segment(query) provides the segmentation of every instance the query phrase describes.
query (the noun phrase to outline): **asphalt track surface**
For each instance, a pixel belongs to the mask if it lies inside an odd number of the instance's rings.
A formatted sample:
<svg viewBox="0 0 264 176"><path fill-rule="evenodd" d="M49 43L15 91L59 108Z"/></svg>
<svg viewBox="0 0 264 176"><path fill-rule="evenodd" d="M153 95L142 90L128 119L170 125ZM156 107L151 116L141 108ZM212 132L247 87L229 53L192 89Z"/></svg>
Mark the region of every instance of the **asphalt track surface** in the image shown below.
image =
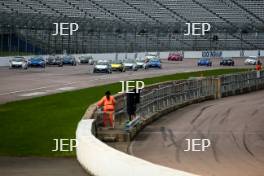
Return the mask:
<svg viewBox="0 0 264 176"><path fill-rule="evenodd" d="M16 69L9 69L5 67L0 68L0 104L12 101L26 99L38 96L42 96L56 93L90 87L98 85L103 85L109 83L134 79L139 79L182 72L186 72L219 68L219 60L213 60L213 67L197 67L197 59L186 59L182 62L170 61L164 61L163 65L163 69L154 69L134 71L128 71L124 73L117 72L113 72L113 74L102 74L100 73L96 74L92 74L93 66L85 65L72 66L56 67L46 67L45 69L37 68L29 68L28 70ZM244 59L237 59L235 67L239 67L243 66Z"/></svg>
<svg viewBox="0 0 264 176"><path fill-rule="evenodd" d="M46 67L45 69L31 68L27 70L15 69L9 69L5 67L0 67L0 104L12 101L26 99L51 94L79 89L121 81L133 79L139 79L182 72L186 72L204 70L219 68L219 60L213 60L213 67L197 67L197 59L186 59L182 62L164 61L162 70L158 69L140 70L136 72L128 71L124 73L114 72L110 75L106 74L92 74L93 66L84 65L72 66L65 66L61 68L55 67ZM17 157L0 157L0 175L13 176L44 176L48 175L57 176L82 176L86 175L84 171L75 159L71 158L37 158L27 157L23 158ZM244 67L243 63L244 59L237 59L235 67Z"/></svg>
<svg viewBox="0 0 264 176"><path fill-rule="evenodd" d="M0 157L0 175L3 176L88 176L88 175L82 168L76 160L72 158L46 158L24 157Z"/></svg>
<svg viewBox="0 0 264 176"><path fill-rule="evenodd" d="M163 117L151 124L141 131L129 148L131 154L144 159L158 164L204 176L263 176L264 174L264 91L257 92L210 101L192 105L186 107L178 110ZM211 145L205 152L189 151L183 151L188 148L186 139L196 139L211 139Z"/></svg>

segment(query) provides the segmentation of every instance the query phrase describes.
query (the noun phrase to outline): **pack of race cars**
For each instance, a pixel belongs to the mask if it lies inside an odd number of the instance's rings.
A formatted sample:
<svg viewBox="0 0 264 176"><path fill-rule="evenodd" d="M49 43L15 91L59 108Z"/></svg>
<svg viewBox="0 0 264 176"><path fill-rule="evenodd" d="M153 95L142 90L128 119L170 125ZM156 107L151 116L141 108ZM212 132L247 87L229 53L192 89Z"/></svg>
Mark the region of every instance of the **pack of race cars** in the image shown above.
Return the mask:
<svg viewBox="0 0 264 176"><path fill-rule="evenodd" d="M15 57L9 60L9 67L10 69L14 68L18 68L27 69L31 67L41 68L45 68L47 66L53 66L62 67L65 65L77 66L79 64L85 64L94 65L93 72L96 73L104 72L105 73L112 73L112 71L116 71L123 72L128 71L126 70L137 71L138 69L142 69L157 68L161 69L162 67L161 61L159 57L155 55L149 55L144 58L133 59L115 60L114 61L108 60L101 60L95 61L92 56L81 56L77 59L72 55L66 55L62 56L54 55L50 55L45 58L42 56L34 56L28 59L25 59L27 58L21 56Z"/></svg>
<svg viewBox="0 0 264 176"><path fill-rule="evenodd" d="M154 58L142 59L134 59L116 60L115 61L101 60L97 61L94 65L93 73L97 73L102 72L111 74L114 71L124 72L127 71L136 71L139 69L143 69L156 68L161 69L162 67L161 60L157 57L152 57Z"/></svg>
<svg viewBox="0 0 264 176"><path fill-rule="evenodd" d="M28 59L22 56L18 56L10 59L9 62L9 67L10 69L14 68L18 68L27 69L31 67L41 68L45 68L47 66L55 66L62 67L65 65L77 66L78 63L82 64L83 63L87 63L92 65L94 62L93 58L90 56L82 56L79 58L79 62L73 55L67 55L61 56L51 55L45 58L42 56L34 56Z"/></svg>
<svg viewBox="0 0 264 176"><path fill-rule="evenodd" d="M26 59L25 57L19 56L10 59L9 64L9 68L18 68L27 69L33 67L45 68L47 66L53 66L62 67L65 65L77 66L79 64L85 64L94 65L93 69L93 73L112 73L113 71L124 72L129 70L133 71L137 71L139 69L144 69L155 68L162 69L162 63L160 58L158 55L152 54L147 55L143 58L132 59L116 60L113 61L109 60L94 60L92 56L81 56L77 59L74 55L66 55L61 56L55 55L50 55L45 58L42 56L36 56ZM170 53L166 59L170 62L179 61L183 61L184 57L181 53ZM220 59L219 66L235 66L235 62L233 58L226 57ZM200 58L197 62L197 66L201 66L212 67L213 63L211 58ZM258 58L254 56L250 56L245 59L244 64L247 65L257 65Z"/></svg>

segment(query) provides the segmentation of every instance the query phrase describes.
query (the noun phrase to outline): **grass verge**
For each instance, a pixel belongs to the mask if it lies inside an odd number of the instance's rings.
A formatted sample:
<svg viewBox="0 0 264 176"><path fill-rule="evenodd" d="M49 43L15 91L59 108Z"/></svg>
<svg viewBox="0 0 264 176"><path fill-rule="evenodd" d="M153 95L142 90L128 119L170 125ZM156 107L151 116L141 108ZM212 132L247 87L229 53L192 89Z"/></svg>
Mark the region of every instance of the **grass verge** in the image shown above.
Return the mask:
<svg viewBox="0 0 264 176"><path fill-rule="evenodd" d="M34 55L33 53L23 52L12 52L4 51L0 51L0 57L15 56L21 56Z"/></svg>
<svg viewBox="0 0 264 176"><path fill-rule="evenodd" d="M114 93L116 93L121 90L121 83L115 83L102 86L98 86L75 91L55 94L26 100L18 101L0 105L0 155L5 156L75 156L75 152L53 152L51 151L55 146L53 139L64 138L66 139L75 138L75 131L78 123L82 117L83 114L89 105L99 100L107 89ZM216 69L218 70L213 70L175 74L143 79L146 85L172 80L186 79L192 77L200 76L202 74L205 76L213 76L241 72L246 71L246 69Z"/></svg>

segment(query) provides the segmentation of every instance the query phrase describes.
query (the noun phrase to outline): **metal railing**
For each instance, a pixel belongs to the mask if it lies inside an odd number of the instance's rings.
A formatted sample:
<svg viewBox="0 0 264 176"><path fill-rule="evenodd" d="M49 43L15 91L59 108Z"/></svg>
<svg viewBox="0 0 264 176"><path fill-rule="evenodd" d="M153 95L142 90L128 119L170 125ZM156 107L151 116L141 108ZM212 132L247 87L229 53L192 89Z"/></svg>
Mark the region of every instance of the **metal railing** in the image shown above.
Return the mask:
<svg viewBox="0 0 264 176"><path fill-rule="evenodd" d="M218 98L253 91L260 89L264 89L264 71L260 71L258 74L255 70L250 72L240 73L236 74L224 75L216 77L200 78L188 80L183 80L167 82L147 87L141 92L140 102L137 107L136 115L141 118L146 119L159 112L175 106L194 101L200 99L208 97L214 98ZM116 96L116 109L115 114L116 120L119 118L124 118L128 119L126 111L126 94ZM103 113L98 111L95 115L101 122Z"/></svg>
<svg viewBox="0 0 264 176"><path fill-rule="evenodd" d="M222 96L228 96L234 94L252 91L263 88L264 80L264 71L260 71L259 74L257 71L253 71L251 72L241 73L229 75L220 76L221 84L221 92Z"/></svg>
<svg viewBox="0 0 264 176"><path fill-rule="evenodd" d="M140 104L139 105L136 113L142 117L147 118L156 113L157 112L164 110L177 105L204 97L213 96L215 96L215 90L216 88L215 79L211 78L205 78L203 79L191 80L187 80L183 82L173 84L165 86L166 87L156 88L141 96Z"/></svg>

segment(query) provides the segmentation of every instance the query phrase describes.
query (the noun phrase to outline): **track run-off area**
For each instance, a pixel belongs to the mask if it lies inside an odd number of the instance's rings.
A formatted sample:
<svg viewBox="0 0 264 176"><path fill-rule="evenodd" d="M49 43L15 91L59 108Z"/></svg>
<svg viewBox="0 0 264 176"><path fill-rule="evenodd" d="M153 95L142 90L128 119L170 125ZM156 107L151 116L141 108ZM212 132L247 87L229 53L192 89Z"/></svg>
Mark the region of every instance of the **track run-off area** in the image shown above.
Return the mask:
<svg viewBox="0 0 264 176"><path fill-rule="evenodd" d="M83 65L79 65L75 67L70 66L66 66L62 68L52 67L48 67L45 69L37 69L19 70L4 68L0 68L0 84L0 105L0 114L3 123L0 125L2 133L2 139L5 141L0 148L0 152L4 156L24 156L22 157L0 157L0 171L0 175L19 176L38 175L50 175L54 173L58 175L72 175L81 176L85 174L74 158L56 158L52 156L75 156L75 153L54 154L49 151L54 147L53 138L74 138L77 124L85 110L91 104L98 100L104 93L108 89L115 93L122 88L116 85L104 86L106 84L115 83L119 81L148 78L159 76L185 72L202 71L223 68L219 66L219 60L213 60L213 67L197 67L197 59L187 59L182 62L163 62L163 69L156 69L133 71L128 71L124 73L114 72L110 75L106 74L92 74L93 66ZM243 59L237 59L235 67L224 67L227 68L246 68L253 69L255 66L244 66ZM25 101L12 102L12 101L30 99ZM56 94L67 91L71 92L62 94ZM99 89L92 87L101 85ZM92 88L82 90L77 90L90 87ZM28 156L41 156L39 157L26 157ZM1 163L13 163L12 165ZM47 156L53 158L42 158ZM194 76L202 76L197 74ZM9 166L12 166L12 171ZM45 95L51 95L46 97Z"/></svg>
<svg viewBox="0 0 264 176"><path fill-rule="evenodd" d="M177 73L223 68L219 66L220 59L213 59L213 67L197 67L197 59L185 59L181 62L164 60L162 64L163 68L161 69L150 69L146 70L140 69L138 71L114 72L111 74L92 73L94 67L90 65L66 66L59 68L61 67L46 67L45 69L37 68L31 68L27 70L17 69L9 69L6 67L0 67L0 104L12 101L32 98L33 97L41 96L79 89L121 81L136 79L140 79L172 74ZM227 68L254 68L254 66L244 66L244 59L235 59L235 67L224 67Z"/></svg>
<svg viewBox="0 0 264 176"><path fill-rule="evenodd" d="M178 110L163 117L149 125L142 131L139 134L129 147L130 154L158 164L200 175L205 176L262 176L264 172L264 116L264 90L256 92L210 101L191 105ZM211 145L209 149L205 151L184 151L187 147L186 138L191 139L210 139Z"/></svg>

